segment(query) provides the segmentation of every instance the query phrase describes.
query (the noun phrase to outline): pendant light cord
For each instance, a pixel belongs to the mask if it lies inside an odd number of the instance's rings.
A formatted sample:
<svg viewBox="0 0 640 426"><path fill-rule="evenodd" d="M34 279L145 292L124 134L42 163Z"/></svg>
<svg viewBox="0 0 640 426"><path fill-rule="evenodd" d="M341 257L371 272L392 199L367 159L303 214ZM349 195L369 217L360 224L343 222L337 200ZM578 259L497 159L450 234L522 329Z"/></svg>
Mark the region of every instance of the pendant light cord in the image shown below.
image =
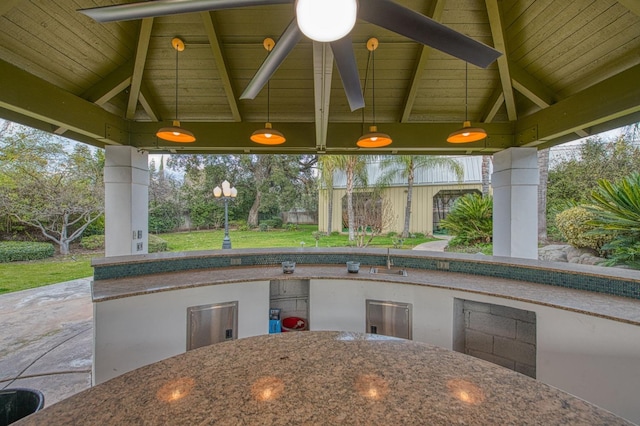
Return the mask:
<svg viewBox="0 0 640 426"><path fill-rule="evenodd" d="M267 122L270 122L270 78L267 82Z"/></svg>
<svg viewBox="0 0 640 426"><path fill-rule="evenodd" d="M363 99L365 98L369 72L369 66L371 62L372 58L372 53L374 52L370 50L369 52L366 69L365 75L365 79L363 89ZM362 118L361 129L361 134L365 134L365 127L364 123L365 119L365 109L363 106L361 113Z"/></svg>
<svg viewBox="0 0 640 426"><path fill-rule="evenodd" d="M468 121L468 62L465 62L465 121Z"/></svg>
<svg viewBox="0 0 640 426"><path fill-rule="evenodd" d="M179 120L178 109L178 80L179 82L178 73L178 58L179 50L175 48L176 52L176 56L175 59L176 63L175 86L175 118L177 122Z"/></svg>

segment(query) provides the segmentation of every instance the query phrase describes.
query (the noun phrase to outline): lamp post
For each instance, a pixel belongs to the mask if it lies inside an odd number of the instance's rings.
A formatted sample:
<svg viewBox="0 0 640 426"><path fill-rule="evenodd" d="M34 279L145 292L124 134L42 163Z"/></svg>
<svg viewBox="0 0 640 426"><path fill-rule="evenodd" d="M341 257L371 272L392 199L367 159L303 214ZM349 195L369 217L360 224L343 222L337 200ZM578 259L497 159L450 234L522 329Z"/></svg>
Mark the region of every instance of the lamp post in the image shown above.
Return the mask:
<svg viewBox="0 0 640 426"><path fill-rule="evenodd" d="M225 233L222 246L222 249L231 249L231 241L229 237L228 216L228 203L230 199L234 199L237 195L237 191L235 187L231 187L230 183L226 179L221 184L222 188L216 186L213 192L215 198L220 198L224 201L225 213Z"/></svg>

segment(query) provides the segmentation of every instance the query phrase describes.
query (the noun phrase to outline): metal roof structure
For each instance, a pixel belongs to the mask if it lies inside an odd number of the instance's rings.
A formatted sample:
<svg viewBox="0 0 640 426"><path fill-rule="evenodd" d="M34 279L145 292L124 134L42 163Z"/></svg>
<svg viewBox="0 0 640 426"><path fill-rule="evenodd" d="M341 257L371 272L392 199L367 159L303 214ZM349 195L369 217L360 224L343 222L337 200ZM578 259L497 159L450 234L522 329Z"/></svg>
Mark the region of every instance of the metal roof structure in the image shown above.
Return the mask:
<svg viewBox="0 0 640 426"><path fill-rule="evenodd" d="M346 154L356 152L355 142L372 119L371 92L365 92L365 109L351 112L328 44L301 39L270 81L270 121L288 137L285 145L265 147L249 141L249 134L265 125L268 98L264 88L254 101L238 98L266 56L264 37L278 38L294 16L293 3L196 13L101 24L80 13L77 9L130 2L126 0L4 0L0 5L0 117L101 147L108 145L128 145L152 152L221 153L310 153ZM491 154L509 147L548 147L640 120L640 0L396 0L400 4L432 18L453 29L499 50L503 55L485 70L469 64L467 81L463 61L366 22L358 21L351 33L360 79L364 83L368 54L365 43L372 35L380 40L375 62L376 120L380 130L393 136L393 145L371 151L376 154L410 153L421 154ZM157 140L154 132L176 118L176 56L170 40L178 35L187 46L179 56L179 120L198 137L194 144L179 144ZM460 128L465 117L465 93L468 89L468 119L487 130L488 139L458 146L445 142L448 134Z"/></svg>

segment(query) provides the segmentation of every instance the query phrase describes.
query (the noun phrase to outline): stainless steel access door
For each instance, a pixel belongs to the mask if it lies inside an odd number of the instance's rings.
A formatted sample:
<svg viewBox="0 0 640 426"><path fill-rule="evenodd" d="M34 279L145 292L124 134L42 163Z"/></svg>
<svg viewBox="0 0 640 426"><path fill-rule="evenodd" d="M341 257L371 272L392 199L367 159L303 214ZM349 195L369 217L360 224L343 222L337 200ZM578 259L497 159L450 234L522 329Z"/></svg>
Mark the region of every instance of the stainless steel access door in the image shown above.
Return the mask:
<svg viewBox="0 0 640 426"><path fill-rule="evenodd" d="M190 350L220 342L237 339L238 307L238 301L228 302L215 304L195 306L187 308L187 350Z"/></svg>
<svg viewBox="0 0 640 426"><path fill-rule="evenodd" d="M369 333L397 337L412 340L412 305L408 303L381 301L366 299L366 332Z"/></svg>

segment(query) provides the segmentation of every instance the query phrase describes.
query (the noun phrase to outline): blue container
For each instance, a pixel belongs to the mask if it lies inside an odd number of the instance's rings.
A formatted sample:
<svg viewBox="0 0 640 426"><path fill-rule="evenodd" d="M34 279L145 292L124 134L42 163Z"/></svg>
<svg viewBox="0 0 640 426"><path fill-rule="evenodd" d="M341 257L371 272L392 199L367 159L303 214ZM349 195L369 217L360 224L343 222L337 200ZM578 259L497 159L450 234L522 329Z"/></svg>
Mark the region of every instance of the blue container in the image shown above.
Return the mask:
<svg viewBox="0 0 640 426"><path fill-rule="evenodd" d="M280 333L281 331L281 327L280 320L269 320L269 334Z"/></svg>

